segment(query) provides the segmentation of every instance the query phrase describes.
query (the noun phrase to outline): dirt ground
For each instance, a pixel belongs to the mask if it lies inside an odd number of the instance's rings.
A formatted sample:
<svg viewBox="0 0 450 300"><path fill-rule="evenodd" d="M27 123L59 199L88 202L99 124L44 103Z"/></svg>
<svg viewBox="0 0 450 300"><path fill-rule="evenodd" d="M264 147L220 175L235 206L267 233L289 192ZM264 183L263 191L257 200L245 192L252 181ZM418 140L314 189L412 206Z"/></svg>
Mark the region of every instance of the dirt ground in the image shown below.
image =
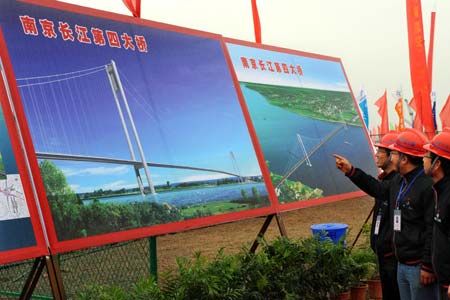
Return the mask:
<svg viewBox="0 0 450 300"><path fill-rule="evenodd" d="M208 257L214 257L219 249L224 248L225 253L229 254L238 252L244 245L251 246L262 226L266 217L252 219L246 220L199 229L158 237L157 241L158 253L158 272L175 268L175 257L192 257L194 253L199 251L204 255ZM284 223L288 236L293 239L308 237L312 236L310 225L321 223L344 223L349 225L347 243L351 245L368 215L373 205L373 200L370 196L361 197L293 211L282 213L281 217ZM266 240L272 240L281 235L274 217L265 235Z"/></svg>

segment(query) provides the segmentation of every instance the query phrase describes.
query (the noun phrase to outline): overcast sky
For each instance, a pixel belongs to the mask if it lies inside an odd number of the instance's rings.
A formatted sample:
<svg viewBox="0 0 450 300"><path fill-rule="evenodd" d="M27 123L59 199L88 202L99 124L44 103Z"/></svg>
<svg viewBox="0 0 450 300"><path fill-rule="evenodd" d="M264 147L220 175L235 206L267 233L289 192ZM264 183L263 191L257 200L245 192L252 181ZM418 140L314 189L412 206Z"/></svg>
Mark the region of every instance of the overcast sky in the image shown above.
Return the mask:
<svg viewBox="0 0 450 300"><path fill-rule="evenodd" d="M393 109L395 90L401 89L405 98L410 99L412 94L410 79L406 16L406 0L261 0L257 1L261 23L263 44L338 57L342 60L355 97L363 87L368 97L371 127L380 122L374 103L387 88L390 110L389 115L391 124L397 121L396 113ZM244 40L254 41L253 21L250 0L232 0L222 1L200 0L142 0L142 18L151 20L216 33L228 37ZM436 21L433 72L433 88L437 94L437 111L438 115L450 92L450 0L422 0L422 11L424 23L425 44L428 49L431 10L436 10ZM70 3L123 14L131 15L121 0L63 0ZM441 121L437 118L439 128Z"/></svg>

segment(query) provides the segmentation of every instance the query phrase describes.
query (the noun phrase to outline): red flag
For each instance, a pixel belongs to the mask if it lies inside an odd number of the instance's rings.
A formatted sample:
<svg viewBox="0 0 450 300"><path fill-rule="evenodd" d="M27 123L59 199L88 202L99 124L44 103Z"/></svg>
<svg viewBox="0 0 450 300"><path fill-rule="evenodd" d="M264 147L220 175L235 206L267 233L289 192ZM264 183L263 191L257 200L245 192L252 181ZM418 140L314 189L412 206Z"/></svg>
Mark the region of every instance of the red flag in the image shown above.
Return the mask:
<svg viewBox="0 0 450 300"><path fill-rule="evenodd" d="M141 14L141 0L123 0L123 1L126 6L132 13L134 17L136 17L140 18Z"/></svg>
<svg viewBox="0 0 450 300"><path fill-rule="evenodd" d="M407 0L406 5L408 29L409 55L410 61L410 69L412 86L416 109L416 119L420 121L423 126L424 131L431 140L435 133L433 120L428 78L424 41L421 6L421 0Z"/></svg>
<svg viewBox="0 0 450 300"><path fill-rule="evenodd" d="M398 115L399 120L398 127L396 124L396 130L401 132L404 131L405 127L404 117L403 110L403 99L400 97L397 102L395 106L395 109Z"/></svg>
<svg viewBox="0 0 450 300"><path fill-rule="evenodd" d="M432 89L432 79L433 59L434 42L435 22L436 12L433 11L431 14L430 29L430 37L428 51L427 63L428 77L428 88L430 92Z"/></svg>
<svg viewBox="0 0 450 300"><path fill-rule="evenodd" d="M255 39L256 43L261 43L261 28L259 16L257 6L256 0L251 0L252 8L253 19L254 25Z"/></svg>
<svg viewBox="0 0 450 300"><path fill-rule="evenodd" d="M381 118L381 124L379 128L378 134L382 135L388 132L389 130L388 115L387 96L386 89L384 93L374 104L378 107L378 112Z"/></svg>
<svg viewBox="0 0 450 300"><path fill-rule="evenodd" d="M441 120L442 128L449 127L450 127L450 95L449 95L446 102L441 111L439 115L439 116Z"/></svg>

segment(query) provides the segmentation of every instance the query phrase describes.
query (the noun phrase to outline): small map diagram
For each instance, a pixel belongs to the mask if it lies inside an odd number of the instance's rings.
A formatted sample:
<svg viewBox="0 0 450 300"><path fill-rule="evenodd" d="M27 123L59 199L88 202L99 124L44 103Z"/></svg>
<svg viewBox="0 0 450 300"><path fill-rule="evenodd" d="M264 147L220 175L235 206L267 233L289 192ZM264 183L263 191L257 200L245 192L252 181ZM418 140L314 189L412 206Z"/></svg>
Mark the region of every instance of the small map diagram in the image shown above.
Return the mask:
<svg viewBox="0 0 450 300"><path fill-rule="evenodd" d="M3 175L0 180L0 221L7 220L23 218L30 217L23 189L21 181L19 174L1 174Z"/></svg>

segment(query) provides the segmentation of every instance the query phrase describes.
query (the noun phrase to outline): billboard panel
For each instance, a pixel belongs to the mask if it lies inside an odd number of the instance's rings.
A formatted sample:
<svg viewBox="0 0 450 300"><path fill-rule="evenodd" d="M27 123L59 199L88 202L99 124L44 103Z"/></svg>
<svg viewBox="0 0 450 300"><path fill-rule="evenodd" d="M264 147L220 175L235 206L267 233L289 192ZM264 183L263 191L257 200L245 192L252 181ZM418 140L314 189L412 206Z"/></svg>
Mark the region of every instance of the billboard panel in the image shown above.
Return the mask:
<svg viewBox="0 0 450 300"><path fill-rule="evenodd" d="M0 43L0 264L12 262L24 259L37 257L47 253L44 240L41 226L26 167L17 133L9 103L7 80L4 72L3 63L4 44ZM0 40L2 39L0 31Z"/></svg>
<svg viewBox="0 0 450 300"><path fill-rule="evenodd" d="M0 2L0 23L3 28L18 91L15 101L40 193L40 200L45 208L50 242L56 252L77 249L106 243L181 230L267 214L274 211L260 168L261 156L255 148L238 98L237 83L232 75L224 44L219 36L210 34L49 1L7 1Z"/></svg>
<svg viewBox="0 0 450 300"><path fill-rule="evenodd" d="M347 198L361 193L336 167L332 153L339 153L349 158L356 165L373 174L377 173L367 133L362 123L340 59L251 43L227 39L227 47L260 145L282 210L312 205Z"/></svg>

